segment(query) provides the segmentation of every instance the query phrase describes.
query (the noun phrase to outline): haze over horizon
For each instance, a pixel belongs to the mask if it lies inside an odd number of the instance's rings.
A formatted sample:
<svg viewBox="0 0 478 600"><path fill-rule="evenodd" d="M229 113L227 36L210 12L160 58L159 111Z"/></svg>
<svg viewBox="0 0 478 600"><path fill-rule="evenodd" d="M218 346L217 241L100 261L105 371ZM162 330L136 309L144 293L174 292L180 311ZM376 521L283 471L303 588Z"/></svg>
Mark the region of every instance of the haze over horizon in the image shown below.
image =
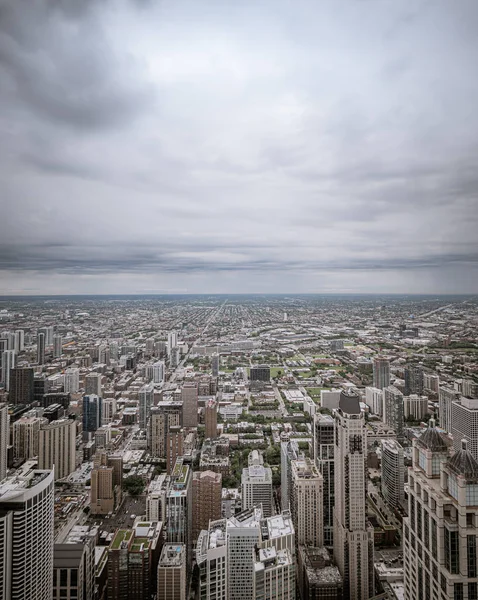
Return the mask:
<svg viewBox="0 0 478 600"><path fill-rule="evenodd" d="M474 74L478 60L478 5L474 0L450 1L278 1L106 0L20 2L7 0L0 6L0 169L2 217L0 221L0 295L207 293L478 293L478 112L478 80Z"/></svg>

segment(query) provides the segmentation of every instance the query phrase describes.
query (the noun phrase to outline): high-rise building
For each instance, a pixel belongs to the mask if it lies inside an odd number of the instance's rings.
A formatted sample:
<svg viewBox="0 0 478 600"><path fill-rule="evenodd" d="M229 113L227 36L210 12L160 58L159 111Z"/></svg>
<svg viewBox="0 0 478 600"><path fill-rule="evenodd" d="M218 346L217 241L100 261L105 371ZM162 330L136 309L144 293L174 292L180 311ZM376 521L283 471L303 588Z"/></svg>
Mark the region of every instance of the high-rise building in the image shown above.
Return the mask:
<svg viewBox="0 0 478 600"><path fill-rule="evenodd" d="M308 458L291 461L292 478L291 511L294 524L297 544L318 547L323 546L323 478L312 460Z"/></svg>
<svg viewBox="0 0 478 600"><path fill-rule="evenodd" d="M208 529L210 521L214 521L221 518L222 491L222 474L207 470L193 473L192 486L192 531L193 541L197 540L199 533L203 530Z"/></svg>
<svg viewBox="0 0 478 600"><path fill-rule="evenodd" d="M141 429L146 429L148 420L150 415L151 408L154 404L154 384L150 383L142 387L139 392L139 425Z"/></svg>
<svg viewBox="0 0 478 600"><path fill-rule="evenodd" d="M41 335L40 334L44 335L45 342L45 346L50 347L53 343L54 327L52 326L47 326L38 329L37 335Z"/></svg>
<svg viewBox="0 0 478 600"><path fill-rule="evenodd" d="M116 398L110 398L106 399L102 399L102 413L101 422L102 426L110 424L114 419L117 412L117 402Z"/></svg>
<svg viewBox="0 0 478 600"><path fill-rule="evenodd" d="M242 508L244 510L249 509L262 504L263 517L270 517L273 513L272 469L268 467L264 467L262 456L256 451L252 451L249 456L249 466L243 469L241 478Z"/></svg>
<svg viewBox="0 0 478 600"><path fill-rule="evenodd" d="M257 365L259 366L254 366L250 368L250 382L257 382L270 383L270 367L266 365Z"/></svg>
<svg viewBox="0 0 478 600"><path fill-rule="evenodd" d="M461 447L461 441L466 439L468 446L468 450L477 461L478 459L478 398L468 398L461 396L459 400L452 403L452 419L451 417L453 443L455 450L459 451Z"/></svg>
<svg viewBox="0 0 478 600"><path fill-rule="evenodd" d="M430 426L413 444L412 466L409 470L408 481L408 515L403 521L403 542L405 598L438 598L443 599L476 598L478 593L477 539L478 535L478 463L468 450L466 440L462 443L462 448L452 456L446 442L440 435L431 420Z"/></svg>
<svg viewBox="0 0 478 600"><path fill-rule="evenodd" d="M383 416L383 390L379 388L375 387L365 387L365 399L367 406L369 406L371 412L376 415Z"/></svg>
<svg viewBox="0 0 478 600"><path fill-rule="evenodd" d="M171 427L182 425L182 403L175 401L161 401L156 406L151 409L151 415L149 420L148 433L148 445L153 457L167 458L167 435Z"/></svg>
<svg viewBox="0 0 478 600"><path fill-rule="evenodd" d="M404 419L412 419L416 421L420 421L424 419L428 413L428 396L420 396L416 394L412 394L403 398L404 406Z"/></svg>
<svg viewBox="0 0 478 600"><path fill-rule="evenodd" d="M22 458L26 460L34 457L38 457L39 451L39 432L42 424L48 424L47 419L36 417L23 417L13 423L13 446L15 458Z"/></svg>
<svg viewBox="0 0 478 600"><path fill-rule="evenodd" d="M448 433L452 433L452 403L460 398L460 393L451 387L444 386L440 386L439 391L439 420L441 428Z"/></svg>
<svg viewBox="0 0 478 600"><path fill-rule="evenodd" d="M169 356L173 348L176 348L178 345L178 334L176 331L172 331L168 333L167 351Z"/></svg>
<svg viewBox="0 0 478 600"><path fill-rule="evenodd" d="M320 548L307 546L298 546L298 565L297 569L298 575L297 579L300 597L305 600L343 600L343 581L338 568L334 565L329 553L325 547Z"/></svg>
<svg viewBox="0 0 478 600"><path fill-rule="evenodd" d="M167 433L167 438L166 443L167 447L166 458L166 467L167 473L169 476L172 472L176 463L176 460L184 455L184 430L179 426L172 426Z"/></svg>
<svg viewBox="0 0 478 600"><path fill-rule="evenodd" d="M197 382L185 382L181 389L181 397L183 405L183 427L197 427L198 423L198 386Z"/></svg>
<svg viewBox="0 0 478 600"><path fill-rule="evenodd" d="M113 467L104 466L100 466L91 470L91 497L90 508L92 514L96 514L105 515L114 511L115 503L115 493L113 481L114 473Z"/></svg>
<svg viewBox="0 0 478 600"><path fill-rule="evenodd" d="M344 596L354 600L366 600L374 595L373 553L374 549L373 528L367 523L366 498L367 478L366 474L367 442L365 419L360 407L360 397L351 393L341 392L339 407L335 413L335 436L336 440L335 455L335 496L334 519L334 557L344 581Z"/></svg>
<svg viewBox="0 0 478 600"><path fill-rule="evenodd" d="M7 449L10 444L10 433L9 422L8 405L5 403L0 403L0 482L7 477Z"/></svg>
<svg viewBox="0 0 478 600"><path fill-rule="evenodd" d="M95 432L101 425L102 421L102 398L94 394L92 394L83 396L83 417L82 415L83 431L84 434Z"/></svg>
<svg viewBox="0 0 478 600"><path fill-rule="evenodd" d="M18 367L10 369L9 394L9 402L16 405L20 404L24 404L28 405L32 403L34 399L34 369L29 367L23 368Z"/></svg>
<svg viewBox="0 0 478 600"><path fill-rule="evenodd" d="M165 544L162 549L161 555L158 566L157 577L158 582L157 587L157 600L183 600L186 598L187 582L187 552L185 544Z"/></svg>
<svg viewBox="0 0 478 600"><path fill-rule="evenodd" d="M404 398L402 393L394 386L389 386L383 390L384 398L384 408L383 421L396 432L398 438L403 438L404 418Z"/></svg>
<svg viewBox="0 0 478 600"><path fill-rule="evenodd" d="M37 361L38 365L44 365L45 363L45 345L46 347L45 338L45 334L43 333L39 333L37 337Z"/></svg>
<svg viewBox="0 0 478 600"><path fill-rule="evenodd" d="M419 364L415 365L408 365L405 369L405 396L409 396L411 394L415 394L422 395L424 386L424 377L423 366Z"/></svg>
<svg viewBox="0 0 478 600"><path fill-rule="evenodd" d="M2 364L1 375L5 390L8 391L10 390L10 385L11 371L15 365L15 354L14 350L4 350L1 355L2 357Z"/></svg>
<svg viewBox="0 0 478 600"><path fill-rule="evenodd" d="M206 401L205 408L205 438L208 439L208 438L213 439L217 437L217 412L218 406L216 401L211 399L211 400Z"/></svg>
<svg viewBox="0 0 478 600"><path fill-rule="evenodd" d="M177 542L186 545L188 557L188 566L190 563L192 524L192 505L191 501L192 491L192 473L190 467L183 463L183 459L178 459L171 475L170 483L166 499L166 519L167 523L166 532L166 539L169 543L173 543Z"/></svg>
<svg viewBox="0 0 478 600"><path fill-rule="evenodd" d="M385 499L393 508L398 509L402 506L404 499L404 477L405 469L403 448L396 440L388 439L381 439L381 464L382 486L382 493Z"/></svg>
<svg viewBox="0 0 478 600"><path fill-rule="evenodd" d="M316 465L323 478L323 504L324 526L324 544L329 547L333 546L334 523L334 516L333 511L335 500L335 423L333 418L329 415L317 413L314 416L314 421L313 454Z"/></svg>
<svg viewBox="0 0 478 600"><path fill-rule="evenodd" d="M373 387L380 389L384 389L390 385L390 362L388 358L378 356L373 358Z"/></svg>
<svg viewBox="0 0 478 600"><path fill-rule="evenodd" d="M41 425L39 433L39 446L38 463L40 469L54 469L56 480L63 479L72 473L76 467L76 421L66 418Z"/></svg>
<svg viewBox="0 0 478 600"><path fill-rule="evenodd" d="M0 597L6 600L52 600L53 592L54 509L54 474L49 471L34 470L31 464L27 464L13 476L5 479L0 485Z"/></svg>
<svg viewBox="0 0 478 600"><path fill-rule="evenodd" d="M85 395L91 395L102 396L102 375L99 373L89 373L85 378Z"/></svg>
<svg viewBox="0 0 478 600"><path fill-rule="evenodd" d="M95 580L96 576L95 557L96 539L98 535L98 528L78 525L73 527L64 543L54 545L53 600L95 600Z"/></svg>
<svg viewBox="0 0 478 600"><path fill-rule="evenodd" d="M67 368L64 374L64 392L69 393L77 393L79 390L79 374L80 372L78 368Z"/></svg>
<svg viewBox="0 0 478 600"><path fill-rule="evenodd" d="M212 356L211 361L212 377L218 377L219 373L220 365L220 355L216 353L215 352Z"/></svg>
<svg viewBox="0 0 478 600"><path fill-rule="evenodd" d="M15 331L15 336L14 349L16 354L17 354L21 353L24 349L24 342L25 338L24 334L24 330L20 329L19 329Z"/></svg>
<svg viewBox="0 0 478 600"><path fill-rule="evenodd" d="M295 561L293 556L289 549L276 550L275 546L261 549L255 548L254 561L253 598L256 600L295 600L296 596L295 575Z"/></svg>
<svg viewBox="0 0 478 600"><path fill-rule="evenodd" d="M56 359L57 358L61 357L63 352L63 340L62 335L58 334L53 336L53 355Z"/></svg>
<svg viewBox="0 0 478 600"><path fill-rule="evenodd" d="M168 490L169 478L164 474L159 475L152 480L148 488L146 499L146 516L148 521L160 521L164 523L166 519L166 498Z"/></svg>
<svg viewBox="0 0 478 600"><path fill-rule="evenodd" d="M153 369L152 380L155 385L164 383L165 373L165 365L164 361L158 361L152 365Z"/></svg>
<svg viewBox="0 0 478 600"><path fill-rule="evenodd" d="M299 451L298 441L294 440L290 440L286 442L281 442L281 506L282 510L289 510L290 506L292 486L292 475L291 462L298 459L302 456Z"/></svg>

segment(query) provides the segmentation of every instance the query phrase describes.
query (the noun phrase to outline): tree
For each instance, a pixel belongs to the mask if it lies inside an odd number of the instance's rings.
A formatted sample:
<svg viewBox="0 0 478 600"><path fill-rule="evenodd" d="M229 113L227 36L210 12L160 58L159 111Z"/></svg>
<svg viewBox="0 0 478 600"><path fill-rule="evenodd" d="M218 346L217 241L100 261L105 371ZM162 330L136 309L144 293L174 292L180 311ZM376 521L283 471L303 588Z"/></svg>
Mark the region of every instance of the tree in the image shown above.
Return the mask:
<svg viewBox="0 0 478 600"><path fill-rule="evenodd" d="M127 491L131 496L138 496L144 491L145 485L143 478L136 475L132 475L124 479L123 484L123 489Z"/></svg>

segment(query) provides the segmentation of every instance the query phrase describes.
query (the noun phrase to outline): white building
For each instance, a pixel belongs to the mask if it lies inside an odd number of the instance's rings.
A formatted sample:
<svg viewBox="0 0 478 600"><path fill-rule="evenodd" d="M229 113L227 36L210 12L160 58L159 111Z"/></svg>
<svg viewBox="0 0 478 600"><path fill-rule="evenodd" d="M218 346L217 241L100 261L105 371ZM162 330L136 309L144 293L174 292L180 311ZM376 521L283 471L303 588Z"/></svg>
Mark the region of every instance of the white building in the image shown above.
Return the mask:
<svg viewBox="0 0 478 600"><path fill-rule="evenodd" d="M404 475L405 471L403 447L395 440L387 439L381 440L381 449L382 453L381 460L382 492L385 499L392 507L399 508L402 504L404 500Z"/></svg>
<svg viewBox="0 0 478 600"><path fill-rule="evenodd" d="M451 387L444 386L440 386L439 391L439 421L441 429L442 429L448 433L452 433L452 403L460 398L460 393Z"/></svg>
<svg viewBox="0 0 478 600"><path fill-rule="evenodd" d="M461 396L459 401L452 402L452 431L453 443L456 451L460 450L461 446L461 440L466 439L468 443L468 448L474 458L478 460L478 398L469 398Z"/></svg>
<svg viewBox="0 0 478 600"><path fill-rule="evenodd" d="M253 596L254 600L295 600L296 596L295 575L295 561L289 549L277 550L274 547L261 549L257 548L255 552Z"/></svg>
<svg viewBox="0 0 478 600"><path fill-rule="evenodd" d="M53 356L56 358L61 357L61 356L63 352L63 340L61 335L57 334L53 336Z"/></svg>
<svg viewBox="0 0 478 600"><path fill-rule="evenodd" d="M68 368L65 372L63 378L64 391L67 393L76 393L80 390L79 380L80 370L77 368Z"/></svg>
<svg viewBox="0 0 478 600"><path fill-rule="evenodd" d="M114 419L117 412L117 402L116 398L108 398L106 399L102 399L101 426L105 426L111 423Z"/></svg>
<svg viewBox="0 0 478 600"><path fill-rule="evenodd" d="M266 517L273 515L273 500L272 477L272 471L270 467L265 467L260 463L260 459L255 460L249 466L243 469L241 481L242 501L242 509L244 510L262 504L263 514Z"/></svg>
<svg viewBox="0 0 478 600"><path fill-rule="evenodd" d="M154 403L154 384L150 383L142 387L139 392L139 427L142 429L146 429L148 420L150 415L151 408Z"/></svg>
<svg viewBox="0 0 478 600"><path fill-rule="evenodd" d="M366 474L367 438L364 415L360 409L360 397L342 392L338 409L335 414L335 433L336 437L335 456L335 496L334 519L334 557L344 581L344 596L354 600L366 600L374 595L373 553L374 549L373 528L367 521L366 502L366 492L367 478Z"/></svg>
<svg viewBox="0 0 478 600"><path fill-rule="evenodd" d="M24 342L25 338L24 331L25 330L19 329L15 331L15 337L14 348L16 355L24 350Z"/></svg>
<svg viewBox="0 0 478 600"><path fill-rule="evenodd" d="M7 471L7 448L10 442L9 439L10 437L9 422L8 405L5 403L0 403L0 482L6 477Z"/></svg>
<svg viewBox="0 0 478 600"><path fill-rule="evenodd" d="M403 398L404 408L404 419L412 418L416 421L420 421L424 419L428 413L428 397L423 395L412 394Z"/></svg>
<svg viewBox="0 0 478 600"><path fill-rule="evenodd" d="M390 362L387 358L378 356L373 358L373 387L383 389L390 385Z"/></svg>
<svg viewBox="0 0 478 600"><path fill-rule="evenodd" d="M365 388L365 400L367 405L372 413L383 417L383 391L381 388L371 387L370 386Z"/></svg>
<svg viewBox="0 0 478 600"><path fill-rule="evenodd" d="M0 566L0 597L6 600L51 600L53 596L54 507L54 476L52 471L33 470L31 463L27 464L13 476L6 479L0 484L0 551L1 555Z"/></svg>
<svg viewBox="0 0 478 600"><path fill-rule="evenodd" d="M6 391L10 391L10 370L15 367L15 350L5 350L2 354L2 363L1 376L4 387Z"/></svg>
<svg viewBox="0 0 478 600"><path fill-rule="evenodd" d="M76 467L76 422L68 418L65 418L41 425L39 433L39 445L38 464L40 469L45 470L54 468L55 474L55 480L63 479L72 473Z"/></svg>
<svg viewBox="0 0 478 600"><path fill-rule="evenodd" d="M152 365L153 369L153 371L152 380L154 384L161 384L164 382L165 372L165 366L164 361L158 361Z"/></svg>
<svg viewBox="0 0 478 600"><path fill-rule="evenodd" d="M292 460L291 465L292 476L291 511L293 519L297 544L318 547L322 547L324 542L323 527L323 478L312 460L308 458L298 460Z"/></svg>
<svg viewBox="0 0 478 600"><path fill-rule="evenodd" d="M324 544L331 547L333 543L334 517L333 512L335 493L334 460L335 454L335 423L333 418L329 415L319 413L314 416L314 425L313 452L314 460L323 478L323 504L324 526Z"/></svg>
<svg viewBox="0 0 478 600"><path fill-rule="evenodd" d="M89 373L85 378L85 395L94 395L102 397L102 377L100 373Z"/></svg>

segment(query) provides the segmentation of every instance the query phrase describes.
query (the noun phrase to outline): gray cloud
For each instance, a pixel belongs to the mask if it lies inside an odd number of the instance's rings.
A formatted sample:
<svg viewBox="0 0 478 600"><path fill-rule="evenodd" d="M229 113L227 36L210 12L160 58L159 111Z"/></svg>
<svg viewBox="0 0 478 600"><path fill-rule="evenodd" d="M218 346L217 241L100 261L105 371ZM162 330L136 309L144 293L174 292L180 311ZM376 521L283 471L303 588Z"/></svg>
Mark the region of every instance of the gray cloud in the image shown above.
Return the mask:
<svg viewBox="0 0 478 600"><path fill-rule="evenodd" d="M3 218L0 222L0 275L5 293L132 292L144 289L186 289L190 291L424 291L478 291L477 241L478 81L472 76L478 56L478 7L472 0L463 1L459 12L446 1L396 3L301 0L293 6L288 1L253 3L133 0L72 2L65 0L31 3L8 0L0 8L0 129L4 143L0 149L0 185Z"/></svg>

